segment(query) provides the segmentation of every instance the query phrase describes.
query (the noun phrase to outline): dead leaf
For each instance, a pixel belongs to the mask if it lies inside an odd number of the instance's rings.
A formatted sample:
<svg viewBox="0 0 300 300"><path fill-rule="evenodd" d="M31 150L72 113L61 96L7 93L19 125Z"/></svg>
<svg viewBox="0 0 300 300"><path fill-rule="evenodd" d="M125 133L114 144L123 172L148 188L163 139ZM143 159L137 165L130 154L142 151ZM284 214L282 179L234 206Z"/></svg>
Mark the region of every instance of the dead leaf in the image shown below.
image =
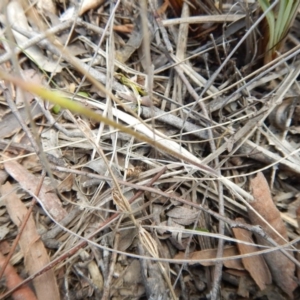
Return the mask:
<svg viewBox="0 0 300 300"><path fill-rule="evenodd" d="M106 1L104 0L83 0L82 4L81 4L79 13L78 15L80 16L89 10L90 10L97 7L101 5Z"/></svg>
<svg viewBox="0 0 300 300"><path fill-rule="evenodd" d="M124 25L114 25L113 27L114 31L116 31L124 33L131 33L133 31L134 27L134 25L132 24L126 24Z"/></svg>
<svg viewBox="0 0 300 300"><path fill-rule="evenodd" d="M24 230L20 238L19 243L22 252L24 256L24 261L27 272L31 275L39 271L50 262L47 252L36 230L35 223L31 215L28 220ZM2 186L1 191L2 195L6 195L6 207L12 221L19 227L20 227L27 212L27 209L14 191L13 193L14 187L8 182ZM55 300L60 298L58 288L55 277L54 271L52 269L35 278L33 282L38 299L42 299Z"/></svg>
<svg viewBox="0 0 300 300"><path fill-rule="evenodd" d="M191 265L199 263L200 264L204 266L214 266L216 262L212 261L206 262L201 260L209 259L213 259L217 257L217 249L204 249L206 250L197 251L190 253L188 257L186 257L184 252L181 252L176 255L175 255L174 259L188 259L192 260L188 263ZM244 270L244 268L240 259L232 259L230 260L224 260L223 262L225 267L232 269L243 270ZM224 248L223 257L229 257L239 255L237 248L234 246L230 246L232 247L226 247Z"/></svg>
<svg viewBox="0 0 300 300"><path fill-rule="evenodd" d="M253 290L253 286L255 285L252 279L248 275L246 276L242 276L239 278L239 282L237 294L244 298L249 299L249 293L252 288Z"/></svg>
<svg viewBox="0 0 300 300"><path fill-rule="evenodd" d="M90 254L85 250L81 250L79 254L82 260L86 262L88 261L87 266L90 276L94 286L95 286L100 290L98 291L103 291L103 277L97 264L95 260L90 259Z"/></svg>
<svg viewBox="0 0 300 300"><path fill-rule="evenodd" d="M265 288L267 284L271 284L272 280L270 272L266 263L262 255L254 255L250 257L242 257L242 261L245 268L250 274L253 279L262 291ZM254 243L252 238L252 234L248 231L240 228L232 228L235 238L249 243ZM254 253L258 251L257 247L240 243L237 244L240 254ZM237 218L236 221L240 223L246 223L243 218Z"/></svg>
<svg viewBox="0 0 300 300"><path fill-rule="evenodd" d="M3 240L5 236L9 233L10 230L8 226L9 226L9 223L5 224L2 224L0 228L0 240Z"/></svg>
<svg viewBox="0 0 300 300"><path fill-rule="evenodd" d="M300 228L300 204L297 208L295 213L297 222L298 224L298 231Z"/></svg>
<svg viewBox="0 0 300 300"><path fill-rule="evenodd" d="M51 13L55 15L57 13L56 10L55 2L52 0L38 0L37 5L38 9L42 11L42 12Z"/></svg>
<svg viewBox="0 0 300 300"><path fill-rule="evenodd" d="M0 252L4 255L10 254L9 253L11 249L11 244L6 240L2 241L0 243Z"/></svg>
<svg viewBox="0 0 300 300"><path fill-rule="evenodd" d="M120 231L120 238L118 250L121 251L126 251L132 244L137 234L137 231L138 230L130 228L132 229L127 229Z"/></svg>
<svg viewBox="0 0 300 300"><path fill-rule="evenodd" d="M14 114L10 112L2 117L1 121L0 132L0 138L10 137L21 129L21 126L19 122L16 118ZM38 118L43 114L39 106L35 103L34 103L30 106L32 107L31 112L31 116L32 120L34 120ZM30 122L30 118L29 118L25 107L23 107L18 110L24 123L28 124Z"/></svg>
<svg viewBox="0 0 300 300"><path fill-rule="evenodd" d="M282 101L282 103L274 108L274 109L270 114L268 119L272 125L282 130L283 130L286 128L286 124L289 113L289 109L290 110L294 100L295 100L293 96Z"/></svg>
<svg viewBox="0 0 300 300"><path fill-rule="evenodd" d="M56 158L62 158L62 152L60 148L58 147L59 145L58 132L52 128L49 129L49 130L42 133L41 135L42 139L40 140L42 141L43 149L52 149L48 151L46 152L52 155Z"/></svg>
<svg viewBox="0 0 300 300"><path fill-rule="evenodd" d="M181 206L178 206L166 213L167 216L172 218L174 222L175 222L181 225L189 225L194 223L196 219L199 214L199 212L192 209Z"/></svg>
<svg viewBox="0 0 300 300"><path fill-rule="evenodd" d="M16 271L10 263L6 266L4 273L5 282L6 286L8 289L12 289L23 281L23 279L18 275ZM31 300L35 300L37 299L35 295L31 289L26 285L19 287L12 295L14 300L15 299ZM5 262L5 258L0 251L0 268L1 266L1 269Z"/></svg>
<svg viewBox="0 0 300 300"><path fill-rule="evenodd" d="M0 185L1 185L6 181L8 176L7 172L4 172L6 171L0 169ZM2 199L0 199L0 208L2 205ZM1 140L0 142L1 144Z"/></svg>
<svg viewBox="0 0 300 300"><path fill-rule="evenodd" d="M131 285L142 282L141 273L140 263L138 260L134 259L127 268L125 273L124 276L124 282Z"/></svg>
<svg viewBox="0 0 300 300"><path fill-rule="evenodd" d="M46 57L39 47L35 46L30 47L23 51L28 57L30 59L42 69L48 72L54 72L58 73L61 72L62 68L59 64L50 58ZM7 13L9 22L29 32L32 30L28 24L26 16L22 7L18 1L10 1L7 7ZM15 30L12 30L14 36L17 43L20 48L23 48L23 46L29 39Z"/></svg>
<svg viewBox="0 0 300 300"><path fill-rule="evenodd" d="M60 193L67 192L71 191L74 183L74 178L75 180L74 174L70 173L71 174L68 174L66 178L59 184L57 188Z"/></svg>
<svg viewBox="0 0 300 300"><path fill-rule="evenodd" d="M140 48L143 38L143 33L141 27L141 22L140 17L136 17L135 20L135 26L133 31L131 32L130 37L125 46L121 49L116 51L116 59L121 62L124 63L128 60L135 51Z"/></svg>
<svg viewBox="0 0 300 300"><path fill-rule="evenodd" d="M124 261L122 263L118 262L115 267L115 271L120 274L120 278L119 276L111 287L111 299L123 299L126 297L123 295L127 295L127 298L134 299L140 299L145 292L144 286L142 283L143 279L142 278L140 262L136 259L130 260L124 257ZM119 295L122 294L122 296Z"/></svg>
<svg viewBox="0 0 300 300"><path fill-rule="evenodd" d="M255 178L251 180L250 185L254 199L250 204L253 208L256 211L275 229L286 239L288 240L286 228L281 218L280 213L274 204L271 195L268 184L263 174L260 171ZM295 264L289 260L286 256L279 251L274 251L264 255L266 261L270 269L273 279L290 298L293 298L293 291L299 285L294 281ZM280 246L286 242L271 230L252 210L248 209L248 214L252 224L261 226L270 237L272 237ZM270 244L264 239L257 235L257 239L260 244L270 246Z"/></svg>
<svg viewBox="0 0 300 300"><path fill-rule="evenodd" d="M48 186L45 184L43 184L39 194L39 198L46 210L50 213L52 217L58 221L62 220L67 214L66 210L63 208L59 198L58 198L55 193L51 192L52 189L53 191L53 187ZM32 191L34 193L37 187L39 180L33 175L25 169L25 168L15 161L4 162L5 170L26 190Z"/></svg>

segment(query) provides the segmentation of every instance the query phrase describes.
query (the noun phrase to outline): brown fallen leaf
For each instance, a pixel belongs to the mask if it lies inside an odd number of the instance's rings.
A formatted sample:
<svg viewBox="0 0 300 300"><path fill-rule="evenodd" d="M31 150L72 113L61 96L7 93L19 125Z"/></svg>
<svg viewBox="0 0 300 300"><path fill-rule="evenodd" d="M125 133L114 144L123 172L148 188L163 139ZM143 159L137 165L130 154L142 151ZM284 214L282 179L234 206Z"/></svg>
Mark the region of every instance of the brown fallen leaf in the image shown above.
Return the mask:
<svg viewBox="0 0 300 300"><path fill-rule="evenodd" d="M266 285L271 284L272 280L270 272L266 263L262 255L253 255L255 256L241 258L245 268L250 274L253 279L262 291L266 288ZM233 232L236 239L250 243L254 243L254 242L251 236L252 235L249 231L239 228L233 228ZM257 247L240 243L237 244L240 254L255 253L253 252L259 251ZM240 223L246 223L243 218L237 218L236 221Z"/></svg>
<svg viewBox="0 0 300 300"><path fill-rule="evenodd" d="M19 245L24 256L24 261L25 267L29 275L31 275L39 271L50 262L50 260L46 250L36 230L35 223L31 215L30 216L19 241ZM1 187L1 192L5 197L7 210L13 222L19 227L22 225L22 221L27 212L27 209L14 191L14 187L8 182ZM33 279L33 282L38 299L55 300L60 298L59 291L56 281L54 272L52 269Z"/></svg>
<svg viewBox="0 0 300 300"><path fill-rule="evenodd" d="M202 260L209 259L213 259L217 257L217 249L204 249L206 250L197 251L190 253L188 257L186 257L184 252L180 252L176 255L175 255L174 259L190 259L189 265L190 264L191 265L199 263L200 264L204 266L214 266L216 262L212 261L200 261ZM231 269L244 270L244 268L240 259L234 259L230 260L224 260L223 262L224 266ZM231 247L226 247L224 248L223 257L229 257L239 255L237 248L234 246L229 246Z"/></svg>
<svg viewBox="0 0 300 300"><path fill-rule="evenodd" d="M51 192L53 188L44 184L43 184L39 194L39 198L42 203L43 207L48 211L55 220L59 221L63 219L67 214L66 210L62 206L61 202L55 193ZM30 191L35 192L36 188L37 188L38 182L37 178L21 165L15 161L10 161L4 163L5 170L26 190Z"/></svg>
<svg viewBox="0 0 300 300"><path fill-rule="evenodd" d="M250 204L253 208L258 213L275 229L287 240L288 240L287 232L284 223L281 218L280 213L274 204L271 195L267 181L262 173L260 171L255 178L251 180L250 185L254 199ZM283 291L291 298L293 298L293 291L298 286L294 278L295 264L279 251L274 251L263 255L268 265L274 280ZM255 214L252 210L248 209L248 214L252 224L261 226L269 236L275 240L280 246L286 242L280 237ZM257 235L257 239L260 244L270 246L270 244L264 239Z"/></svg>
<svg viewBox="0 0 300 300"><path fill-rule="evenodd" d="M8 264L5 269L4 274L5 284L6 286L9 290L13 288L22 282L23 280L17 273L15 269L14 269L12 265ZM36 300L37 298L33 292L27 285L23 285L12 294L12 299L17 300ZM1 252L0 253L0 269L5 263L5 258Z"/></svg>

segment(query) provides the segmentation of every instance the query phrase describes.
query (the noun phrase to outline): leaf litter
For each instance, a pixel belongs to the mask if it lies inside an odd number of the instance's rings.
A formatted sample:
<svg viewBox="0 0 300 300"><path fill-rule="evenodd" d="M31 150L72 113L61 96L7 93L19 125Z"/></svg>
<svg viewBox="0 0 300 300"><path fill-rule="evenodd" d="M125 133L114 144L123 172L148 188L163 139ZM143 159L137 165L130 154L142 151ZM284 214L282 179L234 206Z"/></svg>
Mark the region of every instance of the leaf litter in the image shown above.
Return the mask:
<svg viewBox="0 0 300 300"><path fill-rule="evenodd" d="M155 141L147 144L128 134L78 113L71 113L62 107L56 107L35 95L23 92L18 86L1 79L0 83L1 193L1 248L10 248L1 254L1 264L6 283L1 282L1 299L20 292L24 299L60 299L227 299L242 297L246 299L274 299L274 293L283 300L299 298L298 274L299 193L298 82L300 67L297 59L299 51L298 14L291 14L291 28L283 40L270 51L269 26L275 10L264 18L266 7L256 2L242 3L202 1L125 1L83 1L79 6L76 2L11 0L7 6L0 4L1 39L0 46L0 61L1 71L53 90ZM23 278L11 283L8 278L19 273ZM277 23L284 14L281 2ZM28 284L32 279L35 297Z"/></svg>

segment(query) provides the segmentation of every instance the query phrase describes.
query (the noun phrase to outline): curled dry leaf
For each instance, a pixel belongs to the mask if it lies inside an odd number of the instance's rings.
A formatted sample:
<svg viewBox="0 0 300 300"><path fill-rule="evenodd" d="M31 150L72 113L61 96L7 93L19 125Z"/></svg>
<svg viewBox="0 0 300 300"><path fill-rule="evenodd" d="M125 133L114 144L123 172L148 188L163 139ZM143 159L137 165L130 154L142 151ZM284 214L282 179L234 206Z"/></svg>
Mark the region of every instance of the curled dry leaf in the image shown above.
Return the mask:
<svg viewBox="0 0 300 300"><path fill-rule="evenodd" d="M284 100L281 104L274 108L274 110L270 113L269 118L270 123L274 126L278 128L283 130L286 128L286 124L290 111L292 105L296 98L292 97Z"/></svg>
<svg viewBox="0 0 300 300"><path fill-rule="evenodd" d="M256 256L258 255L254 255L250 257L246 257L242 258L242 262L245 268L250 274L253 279L262 291L266 288L266 285L271 284L272 280L270 272L268 267L262 255ZM232 228L235 238L249 243L255 244L254 243L250 232L240 228ZM241 254L255 253L258 249L257 247L240 243L236 243L240 253ZM246 223L243 218L237 218L236 221L240 223Z"/></svg>
<svg viewBox="0 0 300 300"><path fill-rule="evenodd" d="M287 240L288 240L286 228L281 218L280 213L274 204L271 195L268 184L263 174L260 171L254 179L252 179L250 185L254 199L250 204L256 212L258 212L270 225L268 227L252 210L248 209L248 214L252 224L261 226L270 237L272 237L280 246L286 242L274 232L270 227L270 226L276 230ZM293 298L293 292L297 285L296 281L294 280L295 264L289 260L286 256L279 251L274 251L264 255L266 261L270 269L273 279L290 298ZM270 244L264 239L257 235L257 239L260 244L270 246Z"/></svg>

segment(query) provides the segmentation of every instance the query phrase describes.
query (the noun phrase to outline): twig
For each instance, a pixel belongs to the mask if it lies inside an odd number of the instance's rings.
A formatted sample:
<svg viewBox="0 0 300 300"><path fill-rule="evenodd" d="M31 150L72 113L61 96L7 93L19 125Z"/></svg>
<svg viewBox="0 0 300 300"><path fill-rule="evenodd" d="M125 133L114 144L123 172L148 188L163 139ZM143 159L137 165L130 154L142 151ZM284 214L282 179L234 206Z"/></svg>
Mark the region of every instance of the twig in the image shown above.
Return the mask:
<svg viewBox="0 0 300 300"><path fill-rule="evenodd" d="M233 15L225 14L223 15L208 15L198 16L175 18L166 20L162 20L162 25L164 26L168 26L177 25L185 23L190 24L201 24L210 22L217 23L231 22L235 22L243 18L245 18L245 15Z"/></svg>
<svg viewBox="0 0 300 300"><path fill-rule="evenodd" d="M115 265L117 257L117 253L115 252L113 252L111 258L111 262L108 275L105 282L104 287L103 293L102 300L106 300L110 299L110 294L111 284L113 276L115 269ZM114 249L118 249L120 239L120 235L117 231L114 235Z"/></svg>

